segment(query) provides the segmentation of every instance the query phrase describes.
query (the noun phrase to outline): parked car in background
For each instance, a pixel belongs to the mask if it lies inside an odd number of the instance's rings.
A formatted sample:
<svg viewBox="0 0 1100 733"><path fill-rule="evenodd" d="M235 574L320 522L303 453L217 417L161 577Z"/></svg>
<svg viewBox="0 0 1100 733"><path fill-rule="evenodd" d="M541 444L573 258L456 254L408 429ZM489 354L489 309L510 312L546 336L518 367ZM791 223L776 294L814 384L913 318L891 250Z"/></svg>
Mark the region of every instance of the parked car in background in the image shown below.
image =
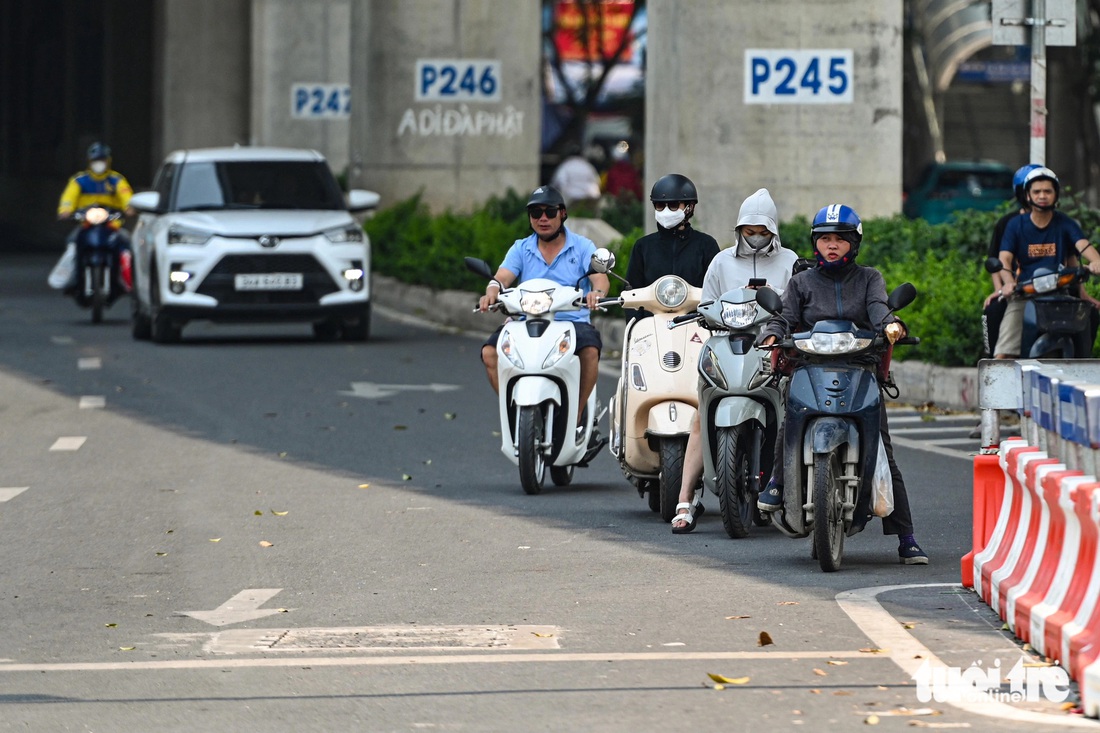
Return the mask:
<svg viewBox="0 0 1100 733"><path fill-rule="evenodd" d="M371 312L370 243L360 223L351 214L375 209L380 199L377 193L356 189L343 194L324 157L317 151L258 147L177 150L167 157L154 178L154 190L135 194L129 204L140 213L133 235L132 331L134 338L164 343L178 341L187 321L205 319L220 322L277 321L311 322L317 338L365 341L369 337Z"/></svg>
<svg viewBox="0 0 1100 733"><path fill-rule="evenodd" d="M921 218L931 223L941 223L950 220L957 210L992 210L1013 198L1012 176L1014 171L1007 166L993 161L969 161L937 163L929 165L905 198L903 211L909 218Z"/></svg>

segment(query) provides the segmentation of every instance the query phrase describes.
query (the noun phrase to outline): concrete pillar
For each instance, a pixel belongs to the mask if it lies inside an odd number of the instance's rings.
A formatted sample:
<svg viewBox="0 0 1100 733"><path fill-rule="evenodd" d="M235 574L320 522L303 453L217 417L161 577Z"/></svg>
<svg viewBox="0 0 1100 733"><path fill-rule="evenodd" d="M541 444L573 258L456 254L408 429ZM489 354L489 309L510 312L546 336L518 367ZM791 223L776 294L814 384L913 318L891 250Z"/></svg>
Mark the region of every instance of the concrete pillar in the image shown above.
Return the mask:
<svg viewBox="0 0 1100 733"><path fill-rule="evenodd" d="M386 206L423 191L424 201L437 211L447 208L465 211L510 188L526 193L537 186L540 125L540 3L495 0L352 0L352 107L350 151L352 185L379 191ZM430 68L431 84L418 74L418 63ZM449 61L459 77L448 79L444 68Z"/></svg>
<svg viewBox="0 0 1100 733"><path fill-rule="evenodd" d="M159 162L165 154L179 148L242 144L249 143L250 55L251 0L160 0L156 8L157 50L158 95L154 106L154 159Z"/></svg>
<svg viewBox="0 0 1100 733"><path fill-rule="evenodd" d="M864 217L894 214L901 208L902 0L743 0L735 4L724 0L649 0L646 102L646 187L663 174L677 171L694 179L701 197L696 224L723 244L731 244L740 202L759 187L769 188L784 221L800 214L810 216L827 203L848 203ZM784 50L826 49L852 52L851 103L746 104L745 49ZM769 83L774 87L784 72L773 68ZM819 79L828 84L828 69L819 69ZM797 89L804 69L800 68L792 81ZM802 251L805 243L793 243Z"/></svg>
<svg viewBox="0 0 1100 733"><path fill-rule="evenodd" d="M335 173L340 173L347 167L349 126L344 106L346 95L342 90L350 81L350 30L351 0L252 0L253 23L252 28L251 140L252 144L312 148L325 155ZM308 103L302 108L291 95L296 89Z"/></svg>

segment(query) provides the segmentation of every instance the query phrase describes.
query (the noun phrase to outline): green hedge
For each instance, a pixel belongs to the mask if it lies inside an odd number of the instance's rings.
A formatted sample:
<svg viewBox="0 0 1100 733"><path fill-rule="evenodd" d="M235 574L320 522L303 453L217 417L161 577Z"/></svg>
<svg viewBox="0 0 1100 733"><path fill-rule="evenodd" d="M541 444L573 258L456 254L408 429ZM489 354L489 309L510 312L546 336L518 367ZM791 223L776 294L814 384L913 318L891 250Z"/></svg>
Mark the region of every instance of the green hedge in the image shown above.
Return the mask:
<svg viewBox="0 0 1100 733"><path fill-rule="evenodd" d="M917 287L918 298L900 314L922 344L898 350L897 357L947 366L973 365L982 355L981 304L991 291L990 278L983 266L994 222L1011 208L1008 203L996 212L963 212L951 223L934 225L900 216L865 220L859 262L877 267L883 274L889 290L906 281ZM530 234L525 208L525 198L511 190L470 214L431 214L419 195L380 211L364 225L372 241L374 271L413 284L421 284L436 289L459 289L482 293L484 280L464 269L464 256L480 257L496 268L513 242ZM1097 241L1100 233L1100 211L1087 208L1067 190L1060 208L1078 220L1090 241ZM604 207L600 217L617 228L642 220L642 202L623 198ZM809 219L800 217L781 223L780 232L784 244L803 256L810 256ZM610 245L617 257L616 271L624 276L634 242L646 233L639 227L624 233L623 239ZM1100 281L1087 284L1089 292L1100 298ZM617 292L617 281L612 280L612 292Z"/></svg>

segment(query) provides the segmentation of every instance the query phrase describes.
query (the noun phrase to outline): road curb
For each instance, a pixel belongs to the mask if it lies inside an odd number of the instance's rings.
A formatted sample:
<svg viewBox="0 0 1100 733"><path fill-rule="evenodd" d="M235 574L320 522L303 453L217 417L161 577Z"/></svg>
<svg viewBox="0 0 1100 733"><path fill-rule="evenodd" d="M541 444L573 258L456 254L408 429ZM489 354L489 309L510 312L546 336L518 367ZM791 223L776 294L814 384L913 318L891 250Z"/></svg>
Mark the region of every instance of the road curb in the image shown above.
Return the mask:
<svg viewBox="0 0 1100 733"><path fill-rule="evenodd" d="M473 312L477 296L472 292L448 290L437 291L425 286L403 283L391 277L375 274L372 278L373 300L378 304L443 326L489 334L499 321L496 317ZM891 367L900 392L898 401L911 405L932 405L946 410L973 411L978 409L978 367L942 367L916 361L894 361ZM596 316L594 322L604 342L604 355L616 356L620 353L625 325L621 319Z"/></svg>

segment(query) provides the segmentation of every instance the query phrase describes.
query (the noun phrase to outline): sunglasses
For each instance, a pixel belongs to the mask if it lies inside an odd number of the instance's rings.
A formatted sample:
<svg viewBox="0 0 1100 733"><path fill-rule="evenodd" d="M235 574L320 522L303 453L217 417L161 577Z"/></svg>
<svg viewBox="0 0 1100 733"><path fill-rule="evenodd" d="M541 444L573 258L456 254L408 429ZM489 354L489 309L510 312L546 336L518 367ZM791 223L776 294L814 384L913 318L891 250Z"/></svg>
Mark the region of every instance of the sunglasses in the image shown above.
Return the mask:
<svg viewBox="0 0 1100 733"><path fill-rule="evenodd" d="M673 201L668 202L653 202L654 210L661 211L665 209L666 205L672 210L677 210L677 209L689 202Z"/></svg>
<svg viewBox="0 0 1100 733"><path fill-rule="evenodd" d="M530 206L527 210L530 217L537 220L542 218L545 215L547 219L552 219L556 217L560 207L552 206L541 207L537 206Z"/></svg>

